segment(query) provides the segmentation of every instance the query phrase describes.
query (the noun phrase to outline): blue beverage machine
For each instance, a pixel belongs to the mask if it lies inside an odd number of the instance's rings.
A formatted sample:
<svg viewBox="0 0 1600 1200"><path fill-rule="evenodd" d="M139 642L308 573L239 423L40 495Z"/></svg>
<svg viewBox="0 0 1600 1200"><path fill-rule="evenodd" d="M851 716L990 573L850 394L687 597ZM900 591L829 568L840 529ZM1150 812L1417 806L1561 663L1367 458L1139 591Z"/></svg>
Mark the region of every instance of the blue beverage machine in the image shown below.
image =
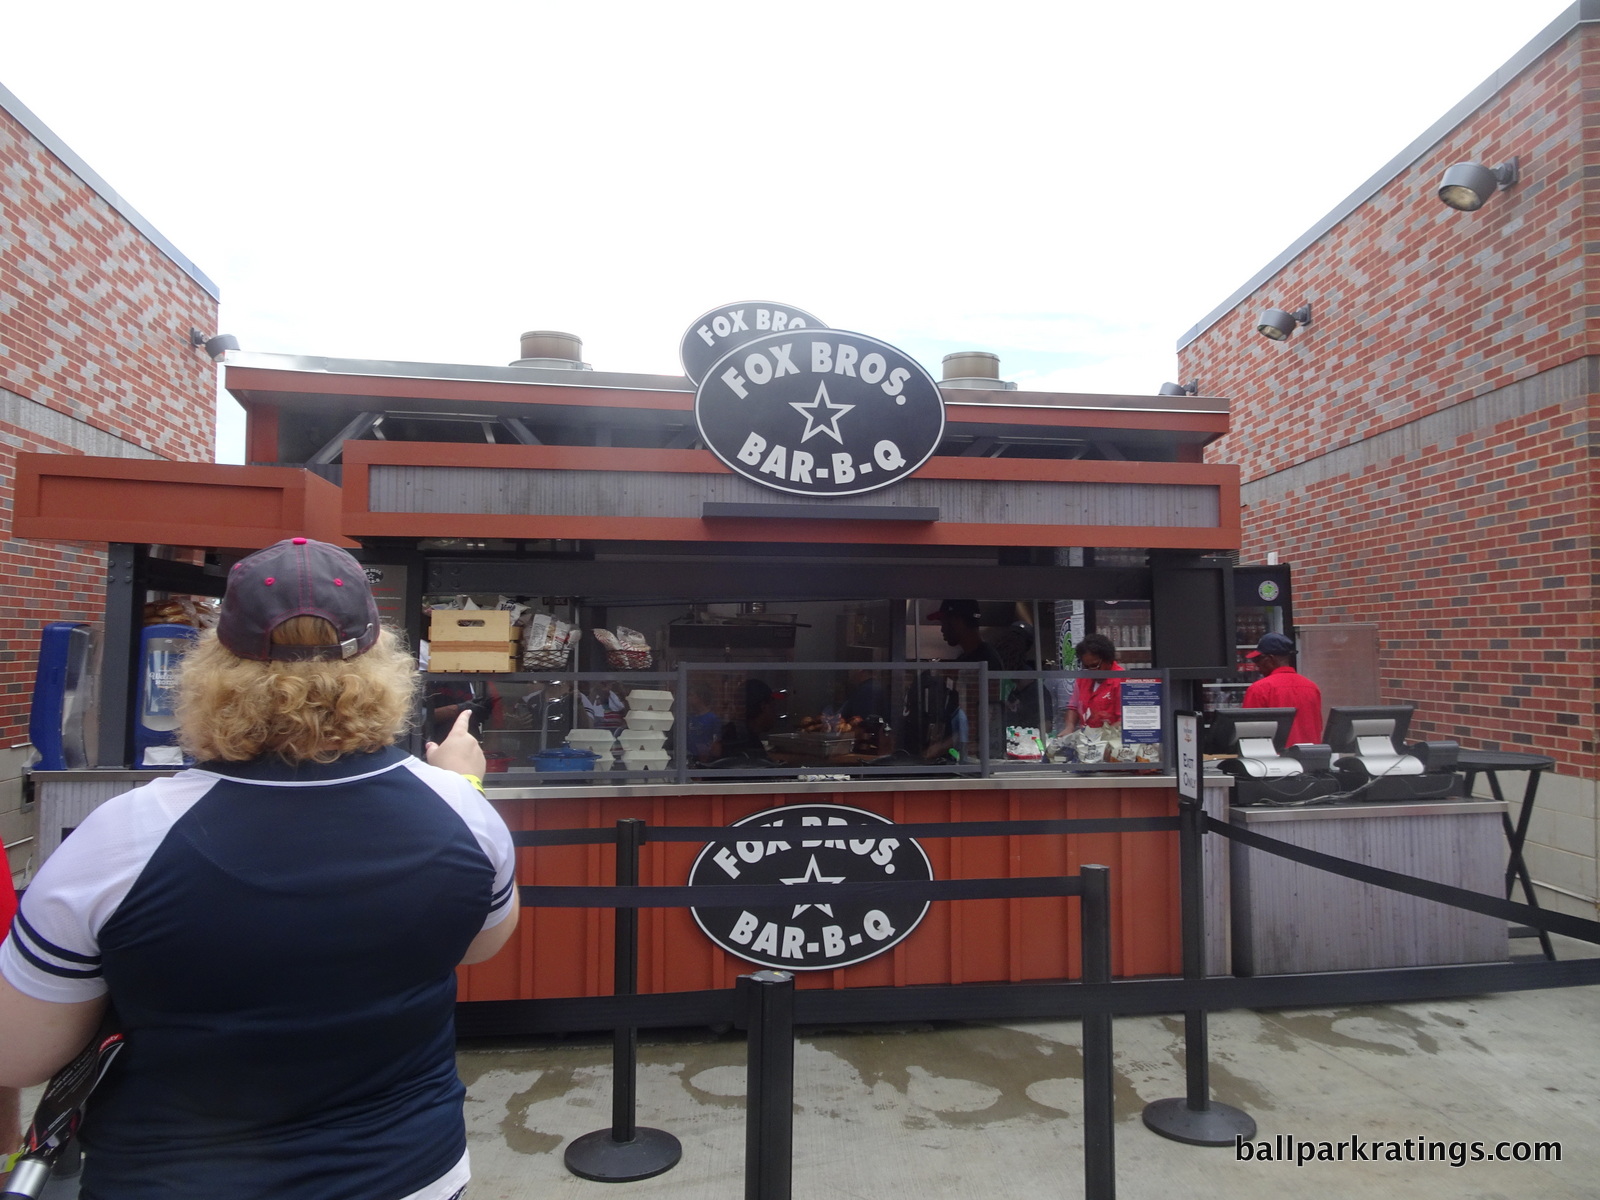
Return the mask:
<svg viewBox="0 0 1600 1200"><path fill-rule="evenodd" d="M29 739L40 757L34 769L59 770L85 768L91 763L91 740L95 732L95 641L93 628L86 623L50 622L42 630L29 725Z"/></svg>
<svg viewBox="0 0 1600 1200"><path fill-rule="evenodd" d="M198 630L187 625L159 624L146 626L141 630L138 681L138 703L134 718L135 767L182 767L189 762L178 747L176 738L177 718L174 711L176 672L183 655L198 637Z"/></svg>

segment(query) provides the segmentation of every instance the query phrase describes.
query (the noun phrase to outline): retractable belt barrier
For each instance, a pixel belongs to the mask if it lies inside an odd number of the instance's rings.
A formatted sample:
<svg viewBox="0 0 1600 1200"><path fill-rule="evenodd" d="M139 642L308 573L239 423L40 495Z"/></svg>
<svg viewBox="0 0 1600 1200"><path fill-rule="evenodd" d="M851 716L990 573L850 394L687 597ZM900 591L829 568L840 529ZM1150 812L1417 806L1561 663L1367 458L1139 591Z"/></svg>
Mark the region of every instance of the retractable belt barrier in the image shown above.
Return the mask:
<svg viewBox="0 0 1600 1200"><path fill-rule="evenodd" d="M517 845L615 845L617 886L519 885L519 899L528 907L614 907L615 915L613 1125L573 1140L564 1156L568 1169L584 1178L607 1182L631 1181L663 1173L680 1161L682 1145L668 1133L636 1125L636 1032L644 1000L653 1009L659 996L637 997L637 909L659 907L761 907L780 897L783 903L1060 897L1079 897L1081 970L1084 984L1106 984L1111 977L1109 868L1086 864L1079 875L927 881L781 885L637 886L639 851L655 831L636 819L622 819L613 830L524 831L513 836ZM691 993L699 1000L717 998L734 1021L748 1029L746 1200L790 1200L792 1177L793 1027L797 1007L792 973L768 970L741 977L736 991ZM1115 1200L1112 1015L1107 1009L1083 1017L1085 1200ZM1059 833L1063 827L1176 828L1175 818L985 824L982 834L965 824L896 826L897 834L919 836L989 836L1004 832ZM671 827L671 837L654 837L658 841L783 841L795 838L794 829L756 827L737 830ZM831 825L819 828L835 839L857 829L882 836L883 826Z"/></svg>
<svg viewBox="0 0 1600 1200"><path fill-rule="evenodd" d="M603 1141L605 1151L633 1149L644 1133L633 1125L633 1038L638 1028L737 1024L750 1030L752 1064L746 1200L788 1200L793 1025L799 1023L932 1020L1084 1019L1086 1200L1110 1200L1114 1195L1111 1094L1111 1023L1114 1016L1184 1012L1188 1059L1206 1059L1204 1014L1217 1010L1389 1002L1600 983L1600 959L1472 964L1242 978L1205 976L1199 969L1200 834L1209 833L1335 875L1600 945L1600 923L1320 853L1233 826L1189 806L1183 816L896 825L895 833L912 838L1024 836L1111 832L1181 832L1186 977L1110 982L1109 888L1106 868L1085 866L1083 875L838 884L638 886L638 850L649 842L723 844L792 840L794 828L650 826L639 820L620 820L615 829L522 830L512 835L516 846L616 845L618 887L520 885L521 902L530 907L613 907L617 913L617 995L472 1003L457 1018L463 1036L613 1028L617 1038L617 1099L613 1128L578 1141ZM1074 896L1081 898L1083 981L794 991L790 974L770 970L741 978L739 989L636 995L637 908L714 908L861 900L950 900ZM1146 1110L1145 1123L1160 1134L1201 1145L1224 1144L1213 1125L1235 1120L1254 1132L1254 1122L1227 1106L1210 1106L1205 1068L1192 1062L1188 1100L1157 1101ZM829 839L884 832L882 824L818 826ZM586 1178L639 1178L602 1169Z"/></svg>
<svg viewBox="0 0 1600 1200"><path fill-rule="evenodd" d="M1292 845L1206 816L1204 820L1206 832L1216 833L1247 846L1333 874L1489 916L1501 918L1594 944L1600 944L1600 922L1549 911L1499 897L1395 872Z"/></svg>

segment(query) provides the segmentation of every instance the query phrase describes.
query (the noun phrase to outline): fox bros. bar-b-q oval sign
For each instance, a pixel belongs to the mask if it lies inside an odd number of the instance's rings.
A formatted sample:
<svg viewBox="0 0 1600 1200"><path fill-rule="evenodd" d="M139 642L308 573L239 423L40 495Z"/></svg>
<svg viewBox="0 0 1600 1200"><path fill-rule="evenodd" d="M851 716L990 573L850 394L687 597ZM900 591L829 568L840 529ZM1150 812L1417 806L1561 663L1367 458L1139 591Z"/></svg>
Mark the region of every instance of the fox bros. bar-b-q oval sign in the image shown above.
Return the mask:
<svg viewBox="0 0 1600 1200"><path fill-rule="evenodd" d="M785 806L749 815L733 825L793 830L794 836L784 841L749 841L705 846L690 871L689 886L705 886L709 906L719 884L793 884L863 882L927 882L933 878L931 863L917 841L893 835L894 824L878 814L838 805L807 804ZM785 970L824 970L856 964L885 952L909 935L930 908L925 900L782 904L782 888L773 888L780 902L760 908L693 907L690 913L709 938L731 954L757 964ZM872 830L851 829L848 835L829 831L840 825L873 825Z"/></svg>
<svg viewBox="0 0 1600 1200"><path fill-rule="evenodd" d="M934 453L945 427L944 404L937 384L919 364L893 346L861 334L839 330L806 328L765 334L731 350L711 366L696 392L696 420L707 447L733 471L759 484L796 495L826 497L855 495L892 485L914 472Z"/></svg>
<svg viewBox="0 0 1600 1200"><path fill-rule="evenodd" d="M826 328L825 324L811 314L794 306L762 301L753 301L725 305L707 312L695 319L684 334L680 346L680 360L689 379L698 386L704 378L709 368L722 356L752 340L768 333Z"/></svg>

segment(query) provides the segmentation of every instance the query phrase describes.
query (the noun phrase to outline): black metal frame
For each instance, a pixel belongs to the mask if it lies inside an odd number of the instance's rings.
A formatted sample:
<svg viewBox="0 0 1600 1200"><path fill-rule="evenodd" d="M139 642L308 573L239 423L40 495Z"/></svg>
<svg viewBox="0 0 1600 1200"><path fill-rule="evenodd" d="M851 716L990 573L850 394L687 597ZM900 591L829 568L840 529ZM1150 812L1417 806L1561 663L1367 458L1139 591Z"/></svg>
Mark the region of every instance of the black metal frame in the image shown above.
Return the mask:
<svg viewBox="0 0 1600 1200"><path fill-rule="evenodd" d="M668 782L679 785L748 777L803 780L821 775L1002 778L1017 775L1150 772L1170 769L1173 759L1174 672L1156 668L1136 669L1127 672L992 670L984 662L922 661L887 662L781 663L765 662L683 663L672 671L523 671L492 675L452 672L429 672L429 681L510 684L541 682L581 683L626 680L633 683L669 685L674 693L674 768L657 771L631 771L608 766L586 771L566 771L511 780L491 776L490 786L560 786L583 782L621 783ZM974 675L978 698L975 728L978 760L924 765L896 764L887 766L821 765L786 767L733 767L689 766L687 750L687 721L681 719L686 710L691 674L760 674L843 671L863 668L901 674L933 669ZM1161 723L1160 758L1157 762L1066 763L1011 761L990 756L991 678L1024 681L1088 678L1121 681L1155 679L1161 684Z"/></svg>

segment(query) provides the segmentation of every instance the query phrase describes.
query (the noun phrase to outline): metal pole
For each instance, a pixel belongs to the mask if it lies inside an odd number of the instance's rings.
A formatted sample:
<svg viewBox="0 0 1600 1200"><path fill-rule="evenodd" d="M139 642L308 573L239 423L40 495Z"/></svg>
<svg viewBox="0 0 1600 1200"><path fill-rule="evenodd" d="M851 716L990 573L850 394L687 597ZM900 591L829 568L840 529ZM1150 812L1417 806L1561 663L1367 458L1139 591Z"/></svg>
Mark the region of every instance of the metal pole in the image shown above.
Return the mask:
<svg viewBox="0 0 1600 1200"><path fill-rule="evenodd" d="M980 775L986 778L990 775L990 727L989 694L989 670L986 662L979 662L978 667L978 711L977 716ZM964 759L965 747L960 748Z"/></svg>
<svg viewBox="0 0 1600 1200"><path fill-rule="evenodd" d="M1034 683L1036 708L1042 761L1047 760L1046 745L1052 731L1053 722L1045 704L1045 687L1042 676L1036 676ZM1030 604L1033 632L1033 663L1035 671L1042 672L1046 669L1043 655L1040 628L1040 602L1034 599Z"/></svg>
<svg viewBox="0 0 1600 1200"><path fill-rule="evenodd" d="M748 1029L747 1118L745 1200L790 1200L792 1187L792 1151L794 1044L793 1039L794 995L792 973L767 970L738 978L738 985Z"/></svg>
<svg viewBox="0 0 1600 1200"><path fill-rule="evenodd" d="M636 1125L637 1028L627 1025L614 1030L612 1127L580 1136L569 1145L563 1159L568 1170L580 1177L603 1182L622 1182L650 1178L674 1167L682 1156L681 1144L672 1134ZM614 911L614 995L634 995L637 991L637 908L618 907ZM646 823L633 817L616 821L615 886L638 886L639 858L645 839Z"/></svg>
<svg viewBox="0 0 1600 1200"><path fill-rule="evenodd" d="M1083 1060L1085 1200L1115 1200L1114 1101L1112 1018L1111 1013L1086 1013L1082 1019ZM1111 957L1109 869L1101 865L1084 865L1081 869L1080 925L1082 980L1085 984L1109 983L1111 978Z"/></svg>
<svg viewBox="0 0 1600 1200"><path fill-rule="evenodd" d="M674 745L676 760L676 782L681 785L688 782L688 751L687 747L688 727L692 714L688 691L688 663L680 662L676 669L675 692L675 703L677 714L674 721Z"/></svg>
<svg viewBox="0 0 1600 1200"><path fill-rule="evenodd" d="M1256 1122L1242 1110L1210 1100L1208 1033L1208 1014L1202 1009L1185 1010L1186 1097L1154 1101L1142 1112L1145 1125L1156 1133L1187 1144L1207 1146L1233 1146L1238 1138L1252 1139L1256 1132ZM1203 852L1203 804L1197 800L1180 800L1180 893L1183 967L1185 980L1202 981L1206 977Z"/></svg>
<svg viewBox="0 0 1600 1200"><path fill-rule="evenodd" d="M632 1026L619 1027L614 1031L613 1140L620 1143L634 1140L635 1130L637 1028ZM638 909L620 907L614 910L614 995L637 995L637 947ZM639 885L639 858L643 837L643 821L636 819L620 819L616 822L615 881L618 887Z"/></svg>
<svg viewBox="0 0 1600 1200"><path fill-rule="evenodd" d="M110 543L107 549L107 569L102 634L99 691L99 716L96 758L97 767L128 768L133 763L133 723L140 704L138 660L141 622L140 611L145 597L139 577L145 547L126 543Z"/></svg>

